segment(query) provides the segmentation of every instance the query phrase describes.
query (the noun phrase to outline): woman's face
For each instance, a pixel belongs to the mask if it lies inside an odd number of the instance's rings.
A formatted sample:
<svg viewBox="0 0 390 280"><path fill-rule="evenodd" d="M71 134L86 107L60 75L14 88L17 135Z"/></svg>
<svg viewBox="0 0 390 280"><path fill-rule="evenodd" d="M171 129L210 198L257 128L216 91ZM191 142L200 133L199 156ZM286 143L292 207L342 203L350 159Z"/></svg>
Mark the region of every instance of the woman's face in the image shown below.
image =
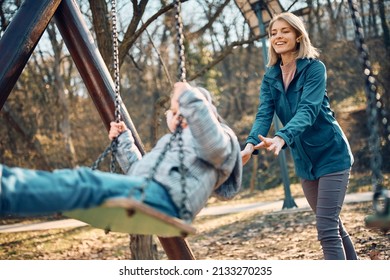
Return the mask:
<svg viewBox="0 0 390 280"><path fill-rule="evenodd" d="M271 34L270 41L271 45L277 54L283 56L287 56L295 53L297 46L297 39L299 40L293 27L284 20L280 19L274 22L272 26L270 34Z"/></svg>

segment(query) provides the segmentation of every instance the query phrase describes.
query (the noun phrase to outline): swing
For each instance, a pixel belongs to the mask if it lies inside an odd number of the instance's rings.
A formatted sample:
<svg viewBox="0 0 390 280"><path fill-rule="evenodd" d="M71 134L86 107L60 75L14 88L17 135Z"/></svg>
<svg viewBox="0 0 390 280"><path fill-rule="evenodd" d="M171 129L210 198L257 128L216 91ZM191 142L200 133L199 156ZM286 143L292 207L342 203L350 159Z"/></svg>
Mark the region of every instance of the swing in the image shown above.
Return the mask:
<svg viewBox="0 0 390 280"><path fill-rule="evenodd" d="M64 212L65 216L85 222L93 227L102 229L107 233L111 231L133 234L152 235L156 235L162 237L184 237L196 233L196 229L181 219L164 214L145 204L140 201L130 198L113 198L107 200L100 206L87 209L80 209ZM120 109L120 104L121 100L119 92L119 72L118 43L116 21L116 1L112 0L112 31L114 46L113 45L115 89L115 115L117 123L121 121ZM184 51L181 16L180 15L180 0L175 0L176 16L175 14L177 32L178 36L177 40L179 48L180 73L179 77L181 81L186 81L184 57ZM96 169L106 156L111 152L111 158L110 171L115 173L115 154L118 140L114 139L111 143L90 168ZM165 148L156 163L147 181L152 179L154 174L164 157L165 153L170 147L171 142L178 136L181 143L181 126L179 124L177 129L172 136L170 141ZM181 183L184 194L185 183L183 157L181 152L180 159ZM183 208L180 212L181 217L186 218L188 214Z"/></svg>
<svg viewBox="0 0 390 280"><path fill-rule="evenodd" d="M374 214L365 217L365 223L366 227L374 229L379 229L386 233L390 228L390 195L383 185L383 176L381 172L381 167L382 159L380 151L380 142L379 144L377 117L380 106L379 94L377 92L377 87L375 83L375 78L371 74L372 72L366 46L365 47L362 31L363 30L362 25L359 19L359 14L353 0L348 1L353 21L355 26L356 44L359 49L363 63L364 71L366 78L367 109L369 126L371 134L369 138L369 145L372 150L373 154L371 158L371 166L374 189L373 202ZM383 121L389 125L385 116L384 115ZM387 131L390 131L390 127L387 127Z"/></svg>

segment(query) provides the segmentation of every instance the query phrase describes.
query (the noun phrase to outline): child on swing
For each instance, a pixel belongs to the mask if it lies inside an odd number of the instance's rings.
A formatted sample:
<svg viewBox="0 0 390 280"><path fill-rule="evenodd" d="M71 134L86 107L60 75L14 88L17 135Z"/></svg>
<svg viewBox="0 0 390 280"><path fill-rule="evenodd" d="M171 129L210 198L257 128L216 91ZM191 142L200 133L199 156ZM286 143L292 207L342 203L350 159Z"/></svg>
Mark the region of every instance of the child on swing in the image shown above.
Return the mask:
<svg viewBox="0 0 390 280"><path fill-rule="evenodd" d="M141 200L146 204L166 214L191 222L196 215L205 205L211 194L221 199L231 199L237 194L241 186L242 164L238 139L232 130L222 122L212 102L210 93L205 89L191 86L184 82L178 82L174 86L170 110L166 113L168 129L173 133L180 124L182 128L181 140L176 138L171 144L156 171L152 170L173 134L168 134L162 137L151 151L143 157L134 143L134 138L123 122L112 122L109 134L111 140L117 138L118 144L117 159L125 175L103 172L83 167L72 169L60 169L52 172L10 167L0 164L0 214L26 215L31 214L44 214L98 206L110 198L130 197ZM185 187L182 191L180 153L183 153L182 162L185 168ZM180 152L180 142L183 146ZM148 180L151 173L152 179Z"/></svg>

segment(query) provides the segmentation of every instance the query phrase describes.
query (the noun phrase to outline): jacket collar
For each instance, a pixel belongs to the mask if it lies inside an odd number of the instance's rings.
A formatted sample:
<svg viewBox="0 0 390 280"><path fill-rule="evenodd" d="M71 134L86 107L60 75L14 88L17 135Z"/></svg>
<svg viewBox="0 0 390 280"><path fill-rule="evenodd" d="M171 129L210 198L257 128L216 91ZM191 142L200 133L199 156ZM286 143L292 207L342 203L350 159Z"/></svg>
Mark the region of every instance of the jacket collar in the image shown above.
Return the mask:
<svg viewBox="0 0 390 280"><path fill-rule="evenodd" d="M279 78L281 74L281 70L280 66L281 60L279 59L277 63L275 65L271 66L267 69L267 76L273 79L279 79ZM312 61L312 59L304 58L300 58L302 59L297 59L297 62L296 75L298 74L309 65Z"/></svg>

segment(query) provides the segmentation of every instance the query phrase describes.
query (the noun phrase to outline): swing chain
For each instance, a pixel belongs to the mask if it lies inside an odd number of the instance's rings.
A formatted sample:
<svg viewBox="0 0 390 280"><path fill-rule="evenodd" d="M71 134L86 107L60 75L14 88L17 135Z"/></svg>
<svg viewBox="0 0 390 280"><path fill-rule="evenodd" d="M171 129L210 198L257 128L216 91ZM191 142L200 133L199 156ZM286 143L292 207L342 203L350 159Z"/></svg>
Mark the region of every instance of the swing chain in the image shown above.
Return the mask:
<svg viewBox="0 0 390 280"><path fill-rule="evenodd" d="M382 112L382 123L389 125L386 116L383 115L383 111L381 111L383 104L381 100L380 95L377 90L378 89L375 78L372 73L371 64L369 60L368 49L367 45L364 42L363 28L360 20L360 16L358 11L356 2L353 0L348 0L349 5L353 22L355 27L355 42L360 52L360 57L363 64L365 79L366 77L366 95L367 101L368 127L370 128L369 143L369 147L372 153L371 156L371 167L374 190L374 207L377 213L382 214L390 207L379 207L379 198L384 197L387 204L389 203L386 191L383 185L383 175L381 171L382 163L382 158L380 148L380 142L378 122L378 111ZM390 132L389 126L387 129Z"/></svg>
<svg viewBox="0 0 390 280"><path fill-rule="evenodd" d="M117 172L116 171L116 159L115 155L117 150L118 143L117 139L114 139L99 156L96 161L92 164L90 168L93 170L97 170L98 169L100 165L109 154L111 154L110 168L110 172L113 173Z"/></svg>
<svg viewBox="0 0 390 280"><path fill-rule="evenodd" d="M183 120L183 116L181 114L179 117L179 123L175 132L175 134L178 134L179 158L180 163L179 170L181 177L180 179L182 191L182 200L179 214L182 219L189 220L191 217L191 213L186 209L185 202L187 197L186 190L186 181L185 176L187 169L184 164L184 155L182 133L182 128L181 124ZM181 0L175 0L174 4L176 12L175 17L176 25L178 50L179 64L179 81L186 82L186 69L185 50L183 30L183 25L181 13Z"/></svg>
<svg viewBox="0 0 390 280"><path fill-rule="evenodd" d="M188 171L184 163L184 154L182 134L182 126L183 116L180 114L178 124L175 131L159 156L146 181L141 188L141 194L142 200L145 196L145 189L150 181L153 180L154 175L162 162L166 154L166 152L170 150L173 143L177 137L179 149L179 157L180 165L179 164L180 181L182 190L182 200L179 214L181 219L190 220L191 214L184 205L187 197L186 192L186 178L185 176ZM115 87L115 113L116 123L121 121L120 109L122 101L120 95L120 80L118 50L117 18L116 5L116 0L111 0L112 14L112 28L113 50L113 56ZM181 15L181 4L180 0L175 0L176 15L175 15L178 47L179 55L179 80L186 83L185 52L183 29L183 25ZM93 170L97 169L100 164L109 153L111 153L111 158L110 171L115 172L116 157L115 156L117 150L118 142L116 137L99 157L91 167Z"/></svg>
<svg viewBox="0 0 390 280"><path fill-rule="evenodd" d="M117 25L117 17L116 0L111 0L111 4L112 24L112 29L113 51L113 65L114 71L115 93L115 114L116 122L120 122L121 120L120 108L121 106L120 87L120 77L119 54L118 36Z"/></svg>
<svg viewBox="0 0 390 280"><path fill-rule="evenodd" d="M119 55L118 37L117 26L117 17L116 0L111 0L112 37L113 43L113 66L114 72L115 110L115 119L118 124L121 120L121 116L120 111L122 101L120 94L120 78ZM111 154L110 167L110 172L115 174L116 170L116 155L118 143L117 137L111 141L110 145L109 145L92 165L90 169L94 170L98 169L102 161L106 158L108 154Z"/></svg>
<svg viewBox="0 0 390 280"><path fill-rule="evenodd" d="M142 188L142 197L145 197L145 193L144 191L148 183L154 178L154 174L156 173L158 168L164 159L166 154L171 148L173 143L177 138L179 149L179 155L178 155L180 164L179 166L180 180L182 196L181 205L179 211L179 215L181 219L187 220L191 220L191 214L188 210L185 204L187 198L186 189L186 174L188 170L185 166L184 161L184 154L182 134L182 123L184 118L181 114L175 131L159 156L155 164L151 170L149 175L145 183ZM184 38L183 31L183 26L181 14L181 4L180 0L175 0L174 4L176 11L175 18L176 24L177 38L179 61L179 81L186 82L185 54Z"/></svg>
<svg viewBox="0 0 390 280"><path fill-rule="evenodd" d="M179 57L179 81L186 82L186 78L185 57L185 48L184 43L183 26L181 14L181 1L179 0L175 0L174 4L176 11L175 18L176 22L177 40L178 49Z"/></svg>
<svg viewBox="0 0 390 280"><path fill-rule="evenodd" d="M183 129L182 127L183 117L184 116L180 115L177 127L175 131L171 136L168 142L159 156L155 164L151 170L147 179L141 190L142 194L142 197L145 197L145 193L144 191L150 181L154 179L154 174L156 173L158 168L163 161L167 152L171 149L173 143L177 138L179 149L179 156L178 154L180 164L179 166L180 180L182 191L182 198L180 210L179 215L181 219L188 220L191 218L191 214L185 206L185 202L187 197L186 192L186 178L185 176L188 170L185 166L184 161L184 154L182 134Z"/></svg>
<svg viewBox="0 0 390 280"><path fill-rule="evenodd" d="M112 27L113 52L113 64L114 72L115 94L115 119L118 124L121 120L121 116L120 112L122 100L120 94L120 76L119 53L118 37L117 22L117 13L116 0L111 0ZM111 153L110 170L112 173L116 172L116 155L118 143L118 139L116 138L111 141Z"/></svg>
<svg viewBox="0 0 390 280"><path fill-rule="evenodd" d="M179 155L180 167L179 165L180 180L181 184L182 198L180 210L180 217L183 219L187 220L191 218L191 215L186 206L185 203L187 197L186 190L186 179L185 175L188 171L184 164L184 151L183 147L182 130L183 129L179 124L178 131L178 137ZM180 115L180 124L181 124L183 118L184 117Z"/></svg>

